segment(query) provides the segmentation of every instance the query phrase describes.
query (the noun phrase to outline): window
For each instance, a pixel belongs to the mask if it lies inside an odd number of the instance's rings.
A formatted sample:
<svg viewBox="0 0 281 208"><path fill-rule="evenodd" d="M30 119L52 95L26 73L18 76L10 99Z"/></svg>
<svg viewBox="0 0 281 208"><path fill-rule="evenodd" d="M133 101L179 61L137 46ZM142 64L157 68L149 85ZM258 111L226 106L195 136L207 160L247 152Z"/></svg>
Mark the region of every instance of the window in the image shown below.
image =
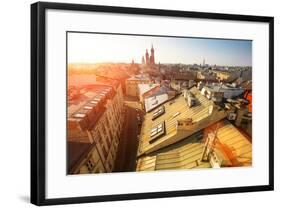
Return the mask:
<svg viewBox="0 0 281 208"><path fill-rule="evenodd" d="M84 106L83 109L88 110L92 110L93 107L89 106Z"/></svg>
<svg viewBox="0 0 281 208"><path fill-rule="evenodd" d="M87 166L88 171L91 172L94 170L94 162L92 158L90 158L87 162L86 166Z"/></svg>
<svg viewBox="0 0 281 208"><path fill-rule="evenodd" d="M110 170L112 170L112 166L113 166L110 162L108 165Z"/></svg>
<svg viewBox="0 0 281 208"><path fill-rule="evenodd" d="M153 120L157 118L165 113L165 109L164 105L156 109L153 113L152 121Z"/></svg>
<svg viewBox="0 0 281 208"><path fill-rule="evenodd" d="M110 139L107 135L105 140L108 148L110 148Z"/></svg>
<svg viewBox="0 0 281 208"><path fill-rule="evenodd" d="M108 129L110 126L109 119L108 121L108 116L106 116L105 119L105 124Z"/></svg>
<svg viewBox="0 0 281 208"><path fill-rule="evenodd" d="M102 149L105 160L107 157L107 152L104 146L105 145L102 145Z"/></svg>
<svg viewBox="0 0 281 208"><path fill-rule="evenodd" d="M83 118L87 115L86 114L78 113L73 116L76 118Z"/></svg>
<svg viewBox="0 0 281 208"><path fill-rule="evenodd" d="M105 123L101 123L101 129L104 135L105 133L106 135L106 129L105 125L107 125Z"/></svg>
<svg viewBox="0 0 281 208"><path fill-rule="evenodd" d="M101 136L98 130L90 132L92 133L93 136L94 134L94 140L96 143L100 143L101 139Z"/></svg>
<svg viewBox="0 0 281 208"><path fill-rule="evenodd" d="M93 100L89 102L92 104L96 104L94 105L98 104L98 100Z"/></svg>
<svg viewBox="0 0 281 208"><path fill-rule="evenodd" d="M149 143L153 143L157 139L165 134L165 122L163 122L159 124L152 128L150 132L150 139Z"/></svg>

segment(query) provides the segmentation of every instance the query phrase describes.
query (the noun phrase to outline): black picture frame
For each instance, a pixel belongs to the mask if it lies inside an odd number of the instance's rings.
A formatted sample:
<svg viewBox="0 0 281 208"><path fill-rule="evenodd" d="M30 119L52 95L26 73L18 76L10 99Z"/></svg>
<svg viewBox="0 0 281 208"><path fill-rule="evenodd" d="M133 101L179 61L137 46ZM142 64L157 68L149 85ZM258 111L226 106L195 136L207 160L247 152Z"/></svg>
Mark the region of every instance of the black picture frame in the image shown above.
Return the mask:
<svg viewBox="0 0 281 208"><path fill-rule="evenodd" d="M92 5L72 4L41 2L31 4L31 203L38 205L68 204L77 203L111 201L140 199L187 196L213 194L221 194L241 192L268 191L274 189L274 111L274 73L273 69L274 65L274 18L265 16L255 16L228 14L207 13L182 11L124 7L98 6ZM269 165L268 169L269 173L269 185L255 186L215 188L195 190L171 191L147 193L132 193L116 195L90 196L81 197L46 199L46 180L45 169L46 165L45 161L46 157L45 155L46 131L45 127L46 109L45 53L45 41L46 9L53 9L79 11L115 13L138 15L147 15L195 18L205 19L228 20L269 23L269 110Z"/></svg>

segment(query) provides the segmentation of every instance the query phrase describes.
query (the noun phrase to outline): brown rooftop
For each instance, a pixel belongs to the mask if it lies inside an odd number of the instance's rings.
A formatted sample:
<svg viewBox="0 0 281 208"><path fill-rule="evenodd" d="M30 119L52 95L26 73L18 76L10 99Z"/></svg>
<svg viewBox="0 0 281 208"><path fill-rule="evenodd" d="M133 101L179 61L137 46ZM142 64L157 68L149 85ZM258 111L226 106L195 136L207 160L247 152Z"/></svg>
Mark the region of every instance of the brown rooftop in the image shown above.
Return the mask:
<svg viewBox="0 0 281 208"><path fill-rule="evenodd" d="M99 118L101 116L105 109L106 100L112 98L115 92L111 86L103 85L92 85L90 86L83 87L79 89L80 94L73 99L68 102L68 126L69 130L78 131L79 129L82 130L93 128L94 124Z"/></svg>

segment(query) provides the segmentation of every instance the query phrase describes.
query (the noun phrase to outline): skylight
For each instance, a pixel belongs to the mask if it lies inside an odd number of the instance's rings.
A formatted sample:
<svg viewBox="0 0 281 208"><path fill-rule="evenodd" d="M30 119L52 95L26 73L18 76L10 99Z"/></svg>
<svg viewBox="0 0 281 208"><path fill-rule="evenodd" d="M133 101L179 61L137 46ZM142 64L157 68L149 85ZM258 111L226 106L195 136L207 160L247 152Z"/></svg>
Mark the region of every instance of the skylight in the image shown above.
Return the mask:
<svg viewBox="0 0 281 208"><path fill-rule="evenodd" d="M165 122L163 122L156 125L156 126L151 129L150 134L150 139L149 143L152 143L156 141L156 139L157 139L165 134Z"/></svg>
<svg viewBox="0 0 281 208"><path fill-rule="evenodd" d="M153 113L152 121L153 120L157 118L165 113L165 109L164 105L156 109Z"/></svg>
<svg viewBox="0 0 281 208"><path fill-rule="evenodd" d="M87 110L91 110L93 108L90 106L84 106L83 108Z"/></svg>
<svg viewBox="0 0 281 208"><path fill-rule="evenodd" d="M73 116L76 118L84 118L86 115L87 114L77 113Z"/></svg>

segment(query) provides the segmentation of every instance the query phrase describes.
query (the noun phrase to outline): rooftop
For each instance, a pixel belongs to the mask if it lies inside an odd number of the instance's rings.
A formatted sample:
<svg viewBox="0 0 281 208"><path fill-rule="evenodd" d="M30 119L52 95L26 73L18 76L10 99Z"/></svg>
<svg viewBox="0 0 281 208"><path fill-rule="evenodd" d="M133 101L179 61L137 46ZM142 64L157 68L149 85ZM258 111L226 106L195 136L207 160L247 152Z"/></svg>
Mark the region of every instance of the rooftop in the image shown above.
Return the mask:
<svg viewBox="0 0 281 208"><path fill-rule="evenodd" d="M218 123L220 127L218 128L217 137L222 146L223 151L225 152L228 158L232 164L232 166L251 166L252 164L252 145L247 135L243 133L228 121L227 120L223 120ZM217 144L215 148L219 148Z"/></svg>
<svg viewBox="0 0 281 208"><path fill-rule="evenodd" d="M226 117L226 113L222 110L217 107L212 101L208 100L205 96L201 95L199 90L195 86L190 90L194 95L196 99L195 106L189 108L185 99L182 95L176 97L172 100L161 105L163 105L165 109L165 112L155 119L155 115L157 110L150 112L145 115L140 136L140 140L138 152L138 156L140 156L157 150L167 146L175 143L183 139L208 126L213 123L218 121ZM151 139L151 134L155 135L155 132L160 132L161 128L155 130L156 126L164 122L164 126L165 132L160 136L152 142ZM189 122L187 121L191 120L191 124L185 128L185 122Z"/></svg>
<svg viewBox="0 0 281 208"><path fill-rule="evenodd" d="M138 84L139 92L140 95L142 95L147 92L153 89L154 88L159 86L159 84L155 84L151 83L152 84Z"/></svg>
<svg viewBox="0 0 281 208"><path fill-rule="evenodd" d="M204 141L203 132L198 134L194 134L178 142L146 155L140 157L137 162L137 171L150 171L159 170L182 169L208 168L212 167L209 161L201 161L202 156L204 148ZM234 126L225 119L217 123L219 126L217 133L217 137L219 141L218 144L221 144L215 146L216 151L220 150L225 155L226 159L231 166L252 166L252 146L247 137L243 134ZM202 131L206 132L206 128Z"/></svg>
<svg viewBox="0 0 281 208"><path fill-rule="evenodd" d="M68 115L68 131L70 132L68 135L68 140L72 140L72 137L81 137L81 141L86 139L78 132L88 129L92 129L101 116L105 110L106 101L114 96L115 92L111 86L105 85L92 85L90 86L86 86L72 90L74 95L70 96L73 98L68 99L68 109L67 107ZM68 92L69 95L72 92Z"/></svg>
<svg viewBox="0 0 281 208"><path fill-rule="evenodd" d="M212 91L220 91L231 90L229 91L234 90L241 90L239 91L244 90L240 87L237 87L233 85L229 84L224 84L216 83L212 83L214 84L205 85L205 88L207 88L211 90Z"/></svg>
<svg viewBox="0 0 281 208"><path fill-rule="evenodd" d="M83 87L79 88L79 91L77 95L74 99L70 100L68 100L68 117L72 117L74 114L79 112L79 110L82 110L85 105L93 100L94 101L95 99L97 104L101 99L102 97L106 97L107 93L112 92L112 87L107 85L102 85L96 84L91 86ZM94 102L91 103L94 104Z"/></svg>
<svg viewBox="0 0 281 208"><path fill-rule="evenodd" d="M137 163L137 171L148 171L159 170L180 169L206 168L212 167L209 162L200 162L202 156L204 145L201 138L199 141L196 136L192 136L188 138L181 141L177 143L164 148L156 152L150 154L146 156L140 158Z"/></svg>
<svg viewBox="0 0 281 208"><path fill-rule="evenodd" d="M162 104L167 101L174 98L178 93L177 91L169 87L165 86L160 86L154 88L149 91L147 91L145 97L146 97L144 100L145 108L146 112L148 112L154 109Z"/></svg>
<svg viewBox="0 0 281 208"><path fill-rule="evenodd" d="M134 81L143 80L150 81L150 79L148 75L144 74L137 74L139 75L135 75L127 79L128 80Z"/></svg>
<svg viewBox="0 0 281 208"><path fill-rule="evenodd" d="M163 94L157 95L156 96L150 97L144 99L145 108L146 112L152 111L151 110L156 108L165 102L169 99L169 97L167 93Z"/></svg>
<svg viewBox="0 0 281 208"><path fill-rule="evenodd" d="M148 97L151 97L164 94L166 93L170 95L174 95L176 94L176 90L173 89L164 85L165 86L160 86L159 88L155 88L155 90L152 90L154 91L150 94L149 95Z"/></svg>

